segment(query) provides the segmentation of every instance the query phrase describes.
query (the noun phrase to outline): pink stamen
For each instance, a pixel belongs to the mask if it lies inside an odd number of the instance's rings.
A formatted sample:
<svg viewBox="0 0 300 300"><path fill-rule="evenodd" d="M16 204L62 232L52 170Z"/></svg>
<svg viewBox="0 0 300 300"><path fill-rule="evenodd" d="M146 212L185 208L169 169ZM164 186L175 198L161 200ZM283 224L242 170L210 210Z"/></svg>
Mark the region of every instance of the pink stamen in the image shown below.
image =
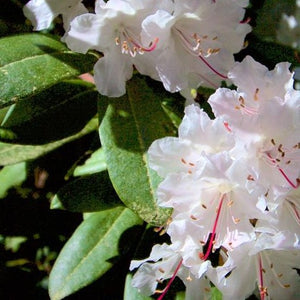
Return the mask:
<svg viewBox="0 0 300 300"><path fill-rule="evenodd" d="M159 296L158 300L162 300L163 298L166 294L171 285L175 278L182 264L183 260L184 259L181 259L178 264L173 274L171 279L169 281L165 289L164 288L164 292Z"/></svg>
<svg viewBox="0 0 300 300"><path fill-rule="evenodd" d="M283 176L290 185L295 189L297 189L300 185L300 181L297 180L297 184L295 185L288 177L283 170L279 167L278 168L278 169Z"/></svg>
<svg viewBox="0 0 300 300"><path fill-rule="evenodd" d="M240 24L248 24L251 20L250 16L249 18L248 16L245 20L241 21L240 20Z"/></svg>
<svg viewBox="0 0 300 300"><path fill-rule="evenodd" d="M213 228L209 242L208 248L205 254L201 257L200 258L205 261L208 257L211 252L214 242L216 234L216 230L222 206L225 196L226 195L223 195L220 201L219 205L217 209L217 215L214 224Z"/></svg>
<svg viewBox="0 0 300 300"><path fill-rule="evenodd" d="M285 173L278 165L275 159L273 158L272 157L269 153L266 153L267 155L270 159L272 163L276 164L277 169L278 169L285 179L291 186L292 187L295 189L297 189L300 185L300 180L297 179L297 184L294 184L288 177Z"/></svg>
<svg viewBox="0 0 300 300"><path fill-rule="evenodd" d="M263 279L263 269L261 256L258 254L259 271L259 283L260 299L263 300L264 300L265 296L264 284Z"/></svg>
<svg viewBox="0 0 300 300"><path fill-rule="evenodd" d="M226 129L230 132L232 131L230 127L229 126L228 122L224 122L224 125Z"/></svg>
<svg viewBox="0 0 300 300"><path fill-rule="evenodd" d="M146 52L150 52L154 50L155 50L156 47L159 40L160 39L156 38L155 39L152 43L151 41L151 45L148 47L143 47L137 43L132 39L130 39L130 42L141 50Z"/></svg>
<svg viewBox="0 0 300 300"><path fill-rule="evenodd" d="M198 57L210 68L213 72L219 76L224 79L228 79L228 77L224 75L219 72L213 67L200 55Z"/></svg>

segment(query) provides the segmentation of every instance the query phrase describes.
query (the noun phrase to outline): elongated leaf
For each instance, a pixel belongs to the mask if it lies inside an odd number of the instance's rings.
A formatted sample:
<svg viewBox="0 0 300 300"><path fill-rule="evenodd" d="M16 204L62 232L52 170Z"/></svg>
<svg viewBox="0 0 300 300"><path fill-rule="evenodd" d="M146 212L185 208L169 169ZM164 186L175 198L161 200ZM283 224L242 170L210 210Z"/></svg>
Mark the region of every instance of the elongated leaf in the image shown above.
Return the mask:
<svg viewBox="0 0 300 300"><path fill-rule="evenodd" d="M22 163L14 164L16 165L7 166L0 170L0 183L1 181L0 188L0 198L4 198L5 197L8 190L9 189L13 187L21 184L26 178L26 165L23 161Z"/></svg>
<svg viewBox="0 0 300 300"><path fill-rule="evenodd" d="M125 254L131 245L136 242L130 234L134 227L142 224L142 220L130 210L122 206L96 213L88 217L78 228L62 250L54 266L49 279L49 292L52 300L59 300L87 285L97 279L113 266L113 261L118 260L120 255Z"/></svg>
<svg viewBox="0 0 300 300"><path fill-rule="evenodd" d="M140 293L139 293L137 289L133 287L131 283L132 281L132 274L128 274L126 277L124 293L124 297L123 300L152 300L153 298L143 295Z"/></svg>
<svg viewBox="0 0 300 300"><path fill-rule="evenodd" d="M13 164L31 159L34 159L51 151L67 143L77 139L94 131L98 129L98 120L94 118L79 132L76 134L54 142L42 145L24 145L16 144L0 143L0 165L2 166L6 165Z"/></svg>
<svg viewBox="0 0 300 300"><path fill-rule="evenodd" d="M100 137L103 148L105 152L107 165L111 180L121 200L147 222L156 225L162 225L168 217L170 212L157 206L155 196L155 190L160 180L154 171L149 168L147 160L148 160L146 152L148 148L154 140L162 137L175 134L175 130L171 120L164 114L159 97L152 92L143 79L139 77L135 77L129 82L127 87L128 95L122 97L117 99L111 99L110 103L100 126Z"/></svg>
<svg viewBox="0 0 300 300"><path fill-rule="evenodd" d="M73 176L79 176L88 175L96 173L103 171L107 169L107 167L105 159L104 152L102 148L101 148L92 153L92 154L90 158L86 160L84 164L78 166L74 169Z"/></svg>
<svg viewBox="0 0 300 300"><path fill-rule="evenodd" d="M107 172L101 172L93 175L82 177L71 182L66 184L54 197L51 202L51 209L65 209L74 212L90 212L103 210L115 206L120 206L121 202L115 192L112 186Z"/></svg>
<svg viewBox="0 0 300 300"><path fill-rule="evenodd" d="M0 83L1 87L0 94L0 108L17 102L28 96L35 94L48 87L64 79L73 77L92 70L93 66L97 60L96 56L91 54L83 55L78 53L74 53L70 51L61 43L50 37L39 34L28 34L18 36L8 37L0 39L0 51L1 55L0 66Z"/></svg>
<svg viewBox="0 0 300 300"><path fill-rule="evenodd" d="M0 139L5 142L27 144L42 144L61 139L76 133L82 129L85 125L97 112L97 103L98 93L94 89L94 85L78 80L71 80L59 83L45 90L40 93L13 105L10 109L0 129Z"/></svg>

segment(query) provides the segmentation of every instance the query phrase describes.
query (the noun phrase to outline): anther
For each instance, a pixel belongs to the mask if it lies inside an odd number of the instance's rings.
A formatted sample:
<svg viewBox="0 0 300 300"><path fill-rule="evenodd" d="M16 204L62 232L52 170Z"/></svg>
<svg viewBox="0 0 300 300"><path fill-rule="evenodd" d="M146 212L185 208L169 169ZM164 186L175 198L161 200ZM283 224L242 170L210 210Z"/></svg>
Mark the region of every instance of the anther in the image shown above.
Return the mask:
<svg viewBox="0 0 300 300"><path fill-rule="evenodd" d="M257 101L258 100L258 96L259 88L256 88L254 96L254 100Z"/></svg>
<svg viewBox="0 0 300 300"><path fill-rule="evenodd" d="M201 206L205 209L207 209L207 206L203 204Z"/></svg>

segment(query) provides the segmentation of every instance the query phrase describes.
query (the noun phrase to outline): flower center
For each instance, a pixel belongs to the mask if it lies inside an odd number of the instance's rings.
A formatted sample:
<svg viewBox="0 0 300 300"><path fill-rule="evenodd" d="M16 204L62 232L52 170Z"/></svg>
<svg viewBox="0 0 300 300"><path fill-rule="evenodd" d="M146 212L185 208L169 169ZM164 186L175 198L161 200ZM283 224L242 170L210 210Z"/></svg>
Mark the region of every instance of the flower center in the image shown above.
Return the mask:
<svg viewBox="0 0 300 300"><path fill-rule="evenodd" d="M137 53L138 54L144 54L144 52L149 52L154 51L156 47L158 42L158 38L155 38L147 47L143 46L140 40L140 37L136 37L128 28L124 28L124 29L120 31L118 36L115 39L115 44L121 48L121 52L124 54L128 54L132 57L135 57Z"/></svg>
<svg viewBox="0 0 300 300"><path fill-rule="evenodd" d="M190 34L185 32L181 29L177 27L174 27L174 33L179 39L184 48L192 55L197 57L212 71L220 77L224 79L228 78L227 76L222 74L215 69L206 59L211 56L219 53L221 49L217 47L212 46L217 43L218 38L219 37L215 36L211 38L207 35L199 35L196 33ZM213 45L210 47L207 45Z"/></svg>
<svg viewBox="0 0 300 300"><path fill-rule="evenodd" d="M296 189L300 186L300 179L296 177L296 183L294 183L292 179L289 178L289 177L283 169L288 167L293 161L293 157L295 153L299 151L300 147L300 143L295 144L292 148L289 148L282 145L284 144L279 144L279 145L276 143L274 138L270 139L271 145L268 150L264 150L262 151L265 161L271 166L275 167L281 174L289 184L292 187Z"/></svg>

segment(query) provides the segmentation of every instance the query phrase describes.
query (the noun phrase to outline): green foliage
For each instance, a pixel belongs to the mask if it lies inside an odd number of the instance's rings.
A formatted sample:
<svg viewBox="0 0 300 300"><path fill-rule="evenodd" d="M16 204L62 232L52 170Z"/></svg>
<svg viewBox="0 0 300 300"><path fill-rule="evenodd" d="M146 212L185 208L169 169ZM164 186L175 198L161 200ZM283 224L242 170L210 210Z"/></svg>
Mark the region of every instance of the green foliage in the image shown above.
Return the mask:
<svg viewBox="0 0 300 300"><path fill-rule="evenodd" d="M0 108L7 106L22 100L26 97L36 94L46 88L64 79L73 77L92 70L94 65L98 58L91 54L85 55L74 53L68 50L66 46L52 37L39 34L26 34L8 37L0 39L0 50L1 54L0 65L0 83L1 87L0 94Z"/></svg>
<svg viewBox="0 0 300 300"><path fill-rule="evenodd" d="M51 202L51 209L66 209L73 212L91 212L104 210L110 208L114 206L120 206L121 202L117 196L112 186L108 176L107 172L102 172L78 178L71 182L64 185L62 189L60 189Z"/></svg>
<svg viewBox="0 0 300 300"><path fill-rule="evenodd" d="M161 106L161 102L159 97L153 93L142 78L136 76L128 83L127 90L127 95L116 99L109 100L109 104L105 115L100 126L100 137L103 148L105 152L107 167L113 185L122 201L148 223L156 225L161 225L165 223L168 217L170 212L161 208L156 204L155 191L160 180L155 172L149 168L147 155L146 151L154 140L166 136L170 136L176 133L175 129L171 121L167 116Z"/></svg>
<svg viewBox="0 0 300 300"><path fill-rule="evenodd" d="M149 168L147 150L154 140L167 136L175 136L183 115L184 98L177 94L167 93L160 83L136 74L127 84L127 95L112 100L99 95L94 84L78 79L79 75L91 71L98 58L96 54L89 53L84 55L70 51L55 35L34 33L24 34L29 28L20 8L27 1L6 0L0 12L0 36L7 36L0 39L0 167L0 183L1 217L7 216L13 221L0 221L0 254L7 253L0 263L8 269L24 270L28 273L38 273L32 286L47 289L50 271L49 287L52 300L62 299L97 281L96 290L106 284L112 273L115 281L113 286L125 300L149 300L154 298L144 296L131 286L132 274L127 272L129 261L134 257L140 259L147 257L153 244L165 242L165 237L158 237L151 226L142 234L143 221L155 226L164 225L170 215L170 211L156 206L156 189L161 180L155 172ZM294 69L299 63L299 53L294 49L278 43L276 36L282 13L292 14L295 8L295 0L273 0L259 1L252 0L252 7L248 10L254 30L246 39L249 45L235 57L241 61L247 54L271 68L281 61L289 61ZM213 118L212 111L206 100L214 90L199 87L196 101ZM45 186L37 186L39 166L48 165L49 183L45 178ZM186 294L174 283L167 298L184 299ZM221 293L213 286L210 298L216 300L222 299ZM76 219L68 232L60 233L66 226L69 216ZM81 223L63 248L53 268L53 263L61 247L81 221ZM42 204L48 213L41 214L34 208ZM42 297L30 294L29 299L48 299L44 292ZM104 299L106 295L101 294L98 298L93 292L89 299ZM40 226L48 235L48 241L41 237ZM50 218L56 214L62 216L57 223ZM52 251L54 240L59 241L56 250ZM24 198L33 205L18 201ZM1 278L8 278L0 269ZM124 268L123 273L119 274L120 265ZM0 287L0 298L6 299L8 295L2 296ZM31 253L24 247L31 245ZM45 244L36 246L42 239ZM15 286L18 280L12 276ZM74 141L79 144L72 149Z"/></svg>
<svg viewBox="0 0 300 300"><path fill-rule="evenodd" d="M108 270L121 256L126 254L135 241L133 237L132 230L140 230L133 228L142 224L141 219L128 209L122 206L118 207L96 213L87 218L77 229L65 246L57 259L49 279L49 292L52 300L57 300L61 299L96 280Z"/></svg>
<svg viewBox="0 0 300 300"><path fill-rule="evenodd" d="M0 198L4 198L6 195L8 190L13 187L20 185L26 178L26 165L23 161L19 163L14 165L4 167L0 172L0 183L1 181L0 190Z"/></svg>
<svg viewBox="0 0 300 300"><path fill-rule="evenodd" d="M63 145L72 141L80 138L96 130L98 125L98 120L94 118L88 122L86 126L79 132L75 134L57 141L41 145L24 145L18 144L0 143L0 165L5 166L3 165L14 164L20 162L29 160L34 159L47 153Z"/></svg>
<svg viewBox="0 0 300 300"><path fill-rule="evenodd" d="M97 104L98 94L94 89L94 85L86 83L81 80L70 80L61 82L41 92L11 106L0 128L10 132L10 136L0 132L0 140L12 143L21 144L44 144L73 135L83 129L86 124L97 112Z"/></svg>
<svg viewBox="0 0 300 300"><path fill-rule="evenodd" d="M92 154L90 158L86 160L84 164L83 165L79 165L75 168L73 172L73 176L78 176L89 175L103 171L107 169L106 161L105 160L105 156L104 152L102 148L101 148L92 153Z"/></svg>

